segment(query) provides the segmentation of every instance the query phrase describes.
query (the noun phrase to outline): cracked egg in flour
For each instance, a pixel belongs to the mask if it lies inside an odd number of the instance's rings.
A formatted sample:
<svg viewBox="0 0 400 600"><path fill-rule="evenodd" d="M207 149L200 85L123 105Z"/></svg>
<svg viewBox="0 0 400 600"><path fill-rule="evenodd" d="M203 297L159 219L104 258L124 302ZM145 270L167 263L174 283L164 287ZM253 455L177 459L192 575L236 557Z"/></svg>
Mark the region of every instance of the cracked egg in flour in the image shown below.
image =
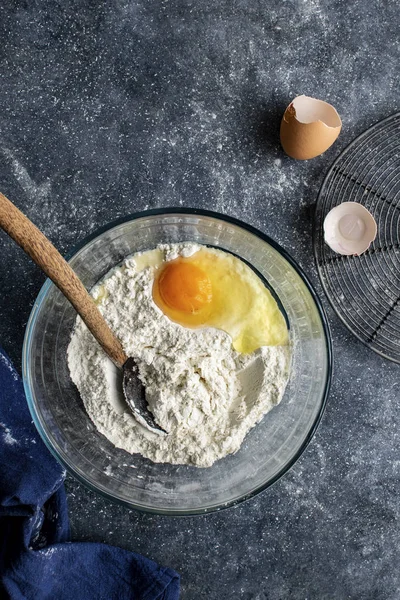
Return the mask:
<svg viewBox="0 0 400 600"><path fill-rule="evenodd" d="M263 346L286 345L288 341L288 332L285 319L271 293L254 271L241 260L229 253L206 247L202 247L189 257L180 257L162 264L158 267L153 288L153 299L157 306L173 321L185 327L213 327L223 330L231 336L234 349L242 353L249 353Z"/></svg>

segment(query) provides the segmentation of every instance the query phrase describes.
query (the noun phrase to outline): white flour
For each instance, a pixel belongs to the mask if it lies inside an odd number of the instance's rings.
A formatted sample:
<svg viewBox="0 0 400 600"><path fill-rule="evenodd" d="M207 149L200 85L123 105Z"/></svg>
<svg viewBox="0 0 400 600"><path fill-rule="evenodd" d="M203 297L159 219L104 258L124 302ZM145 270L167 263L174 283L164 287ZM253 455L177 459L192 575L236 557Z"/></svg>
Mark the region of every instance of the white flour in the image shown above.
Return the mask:
<svg viewBox="0 0 400 600"><path fill-rule="evenodd" d="M171 322L152 301L153 267L148 267L140 271L140 254L124 261L123 267L115 270L92 291L100 310L120 340L128 356L133 356L139 365L140 377L146 388L146 398L157 423L170 434L166 435L155 435L138 424L123 401L120 374L106 356L79 317L68 350L68 362L72 379L78 388L89 416L97 427L114 445L132 453L139 453L155 462L180 463L206 467L223 457L238 450L246 434L282 397L288 377L289 350L281 346L263 347L248 356L233 351L230 335L213 328L192 330ZM192 255L199 246L187 243L181 245L161 246L166 261L180 255Z"/></svg>

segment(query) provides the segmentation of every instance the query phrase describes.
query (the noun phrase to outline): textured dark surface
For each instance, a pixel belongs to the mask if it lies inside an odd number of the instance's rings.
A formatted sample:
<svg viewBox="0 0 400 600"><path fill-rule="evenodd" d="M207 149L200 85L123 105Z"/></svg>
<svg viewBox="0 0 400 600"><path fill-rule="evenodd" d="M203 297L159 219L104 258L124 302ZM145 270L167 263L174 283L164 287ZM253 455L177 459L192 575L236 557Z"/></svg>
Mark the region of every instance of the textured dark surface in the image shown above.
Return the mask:
<svg viewBox="0 0 400 600"><path fill-rule="evenodd" d="M63 253L89 232L117 217L146 208L181 204L214 209L239 217L268 233L294 255L320 290L312 257L312 209L324 174L343 146L370 124L398 109L399 10L397 2L329 0L289 1L256 0L150 1L6 1L1 4L0 172L1 190L35 221ZM307 451L287 475L265 493L235 509L202 517L176 519L143 515L112 504L68 478L69 503L74 539L105 541L134 549L182 573L182 599L377 599L399 599L400 428L399 367L374 355L344 329L323 298L332 327L336 363L332 390L323 422ZM300 92L332 101L344 120L340 140L322 157L301 164L284 156L278 142L279 121L286 104ZM44 277L3 233L0 237L0 340L19 367L25 324Z"/></svg>

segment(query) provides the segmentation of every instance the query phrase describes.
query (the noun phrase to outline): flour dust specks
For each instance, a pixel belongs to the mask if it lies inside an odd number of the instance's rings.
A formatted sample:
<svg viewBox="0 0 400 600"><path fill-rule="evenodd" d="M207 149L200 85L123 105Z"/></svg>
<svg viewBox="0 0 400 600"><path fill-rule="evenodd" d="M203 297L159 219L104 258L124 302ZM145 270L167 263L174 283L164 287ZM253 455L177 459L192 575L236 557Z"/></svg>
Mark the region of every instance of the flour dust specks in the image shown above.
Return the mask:
<svg viewBox="0 0 400 600"><path fill-rule="evenodd" d="M5 444L13 446L14 445L18 445L18 440L14 438L10 429L5 424L1 423L0 423L0 427L2 430L2 435L3 441Z"/></svg>
<svg viewBox="0 0 400 600"><path fill-rule="evenodd" d="M10 361L2 354L0 354L0 360L5 367L11 372L13 380L16 381L18 381L19 377L17 373L13 367Z"/></svg>
<svg viewBox="0 0 400 600"><path fill-rule="evenodd" d="M15 177L30 200L37 202L37 201L47 199L50 193L51 187L51 181L46 181L41 184L36 184L34 180L30 176L26 168L22 164L8 148L3 148L4 155L10 160Z"/></svg>

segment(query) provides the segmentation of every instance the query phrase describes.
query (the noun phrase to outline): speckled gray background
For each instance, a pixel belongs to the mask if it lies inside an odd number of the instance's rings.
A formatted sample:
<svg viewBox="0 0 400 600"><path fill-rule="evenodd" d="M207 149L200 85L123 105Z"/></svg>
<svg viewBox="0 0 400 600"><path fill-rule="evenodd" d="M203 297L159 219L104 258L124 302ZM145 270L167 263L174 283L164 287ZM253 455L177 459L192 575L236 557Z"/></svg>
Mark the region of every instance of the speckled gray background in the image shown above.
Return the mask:
<svg viewBox="0 0 400 600"><path fill-rule="evenodd" d="M367 126L399 109L398 1L298 0L179 0L37 1L7 0L0 5L1 73L0 100L0 188L41 227L63 253L88 233L122 215L147 208L176 205L213 209L241 218L267 232L295 256L320 291L313 259L311 240L313 205L325 171L342 148ZM380 599L400 599L399 549L400 519L400 428L399 367L376 356L347 333L323 298L332 327L335 358L333 386L325 415L313 442L290 472L269 490L235 509L202 517L176 519L139 514L106 501L68 477L67 484L73 539L105 541L140 552L181 572L183 600ZM301 164L283 156L278 139L279 122L286 104L300 92L332 101L343 118L343 131L337 143L322 157ZM0 234L0 341L19 368L24 330L32 304L45 277L4 234Z"/></svg>

